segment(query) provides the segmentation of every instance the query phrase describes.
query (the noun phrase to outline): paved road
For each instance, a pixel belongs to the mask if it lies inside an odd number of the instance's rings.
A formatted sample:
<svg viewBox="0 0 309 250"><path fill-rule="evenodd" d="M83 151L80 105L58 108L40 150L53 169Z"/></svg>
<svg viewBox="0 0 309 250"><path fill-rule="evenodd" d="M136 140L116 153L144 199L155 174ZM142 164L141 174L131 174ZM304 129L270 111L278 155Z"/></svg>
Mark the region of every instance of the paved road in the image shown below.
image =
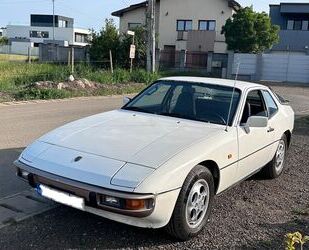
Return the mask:
<svg viewBox="0 0 309 250"><path fill-rule="evenodd" d="M24 147L43 134L52 129L71 121L94 114L114 109L120 106L122 102L122 97L98 97L86 99L68 100L35 104L9 105L0 105L0 209L0 229L1 227L1 215L5 223L11 223L15 221L19 221L46 210L54 205L38 198L27 190L30 188L24 183L16 178L14 169L11 164L18 156ZM96 226L108 234L109 241L118 238L120 242L114 244L113 247L126 247L126 234L131 231L130 227L111 222L106 223L106 221L91 215L87 215L69 208L61 207L55 212L51 211L36 219L28 219L29 225L26 222L15 229L23 233L27 232L28 236L35 233L37 223L42 223L45 225L39 227L41 234L35 238L48 237L47 233L56 233L50 236L54 242L44 241L43 245L37 244L39 248L45 247L49 244L55 243L55 237L61 237L62 242L56 242L59 248L67 247L71 248L80 247L84 248L98 244L91 244L92 235L87 236L87 231L96 234L97 230ZM288 99L290 99L297 115L305 115L309 114L309 88L274 87L275 90ZM10 236L14 230L14 224L5 230L2 235L6 238L0 238L0 249L1 247L1 242L5 242L6 247L11 244L18 246L23 245L20 241L25 241L25 248L37 245L32 239L24 239L19 233ZM144 230L134 229L131 242L131 247L141 246L139 237L144 235ZM162 242L150 242L146 245L160 247L160 245L168 242L170 247L175 246L170 240L161 235ZM79 242L68 241L71 243L66 242L67 236L65 230L67 223L71 225L70 229L74 239L80 239ZM145 235L151 238L156 238L157 231L147 231ZM224 205L224 201L228 196L223 196L217 206L217 209ZM48 225L55 219L60 223L52 223L50 228ZM85 236L87 243L82 240L79 236ZM101 241L101 247L109 245ZM77 234L75 232L75 223L78 225ZM113 235L117 236L119 229L122 235L115 237ZM104 241L104 237L100 233L101 240ZM14 240L18 236L19 243ZM58 218L65 218L62 222ZM62 228L52 228L58 226ZM136 245L133 240L137 240ZM199 247L198 243L194 247ZM112 227L109 229L105 226ZM61 234L57 233L58 229ZM43 230L47 230L45 234ZM240 195L242 195L238 189Z"/></svg>
<svg viewBox="0 0 309 250"><path fill-rule="evenodd" d="M29 192L30 188L26 183L16 178L15 173L15 169L12 164L18 157L22 150L34 140L45 133L68 122L87 116L117 108L122 104L122 97L117 97L101 97L71 100L63 100L56 102L38 103L22 104L18 105L14 104L0 106L0 113L1 117L0 124L0 214L0 228L5 223L11 222L12 220L19 221L24 219L32 215L45 211L48 207L52 207L55 205L48 201L42 201L42 199Z"/></svg>

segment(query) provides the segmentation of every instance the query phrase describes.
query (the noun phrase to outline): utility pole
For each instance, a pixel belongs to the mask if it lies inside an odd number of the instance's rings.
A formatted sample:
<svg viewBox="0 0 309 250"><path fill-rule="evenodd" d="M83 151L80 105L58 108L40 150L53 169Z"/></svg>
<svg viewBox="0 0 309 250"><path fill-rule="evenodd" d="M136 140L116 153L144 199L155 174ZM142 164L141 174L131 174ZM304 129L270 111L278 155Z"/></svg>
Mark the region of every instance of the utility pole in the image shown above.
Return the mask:
<svg viewBox="0 0 309 250"><path fill-rule="evenodd" d="M52 0L53 6L53 43L55 40L55 0Z"/></svg>
<svg viewBox="0 0 309 250"><path fill-rule="evenodd" d="M156 69L156 42L155 31L156 33L155 26L156 28L155 21L155 7L156 1L154 0L148 0L147 20L147 38L148 36L147 43L147 71L154 73Z"/></svg>

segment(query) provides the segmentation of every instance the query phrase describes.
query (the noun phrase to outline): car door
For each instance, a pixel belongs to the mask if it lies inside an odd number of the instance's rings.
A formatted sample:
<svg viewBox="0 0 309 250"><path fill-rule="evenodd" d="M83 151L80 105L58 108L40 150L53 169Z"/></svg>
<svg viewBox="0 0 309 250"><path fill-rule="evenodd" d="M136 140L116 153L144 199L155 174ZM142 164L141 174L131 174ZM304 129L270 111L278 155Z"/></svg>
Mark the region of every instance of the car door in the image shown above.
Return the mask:
<svg viewBox="0 0 309 250"><path fill-rule="evenodd" d="M268 147L271 159L274 156L278 146L278 141L281 137L283 133L278 126L280 126L282 123L278 113L279 109L277 104L274 98L269 91L270 90L262 90L263 97L265 101L266 108L267 108L269 122L268 120L268 133L272 133L273 144Z"/></svg>
<svg viewBox="0 0 309 250"><path fill-rule="evenodd" d="M273 141L273 135L268 127L260 128L251 128L249 133L246 132L244 128L247 121L250 116L263 116L267 117L268 115L267 109L265 103L262 91L259 89L255 89L248 92L244 105L240 123L238 126L239 159L237 174L239 180L243 179L252 174L265 165L271 160L270 155L269 148Z"/></svg>

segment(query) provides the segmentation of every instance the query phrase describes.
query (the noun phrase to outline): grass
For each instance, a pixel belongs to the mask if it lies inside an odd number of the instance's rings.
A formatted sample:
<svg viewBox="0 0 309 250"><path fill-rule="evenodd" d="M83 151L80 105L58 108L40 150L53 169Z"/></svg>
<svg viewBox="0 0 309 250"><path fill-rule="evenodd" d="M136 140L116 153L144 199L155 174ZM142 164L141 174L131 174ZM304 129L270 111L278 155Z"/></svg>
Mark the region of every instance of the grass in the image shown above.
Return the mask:
<svg viewBox="0 0 309 250"><path fill-rule="evenodd" d="M15 61L24 62L28 61L28 56L23 55L7 54L0 54L0 62ZM31 60L36 60L37 58L38 57L32 56L31 55Z"/></svg>
<svg viewBox="0 0 309 250"><path fill-rule="evenodd" d="M142 69L136 69L131 74L128 70L122 69L116 69L113 74L107 70L101 69L84 64L76 64L74 78L84 78L88 80L114 87L106 87L90 93L85 91L72 91L52 89L36 89L29 87L32 83L39 81L48 81L61 82L67 80L71 69L65 64L61 65L33 62L35 63L29 64L24 62L0 61L0 101L17 100L42 99L65 98L77 96L94 95L121 94L138 92L147 85L161 77L177 75L200 76L204 76L206 75L196 72L171 72L149 73ZM134 83L141 83L141 85L134 85Z"/></svg>

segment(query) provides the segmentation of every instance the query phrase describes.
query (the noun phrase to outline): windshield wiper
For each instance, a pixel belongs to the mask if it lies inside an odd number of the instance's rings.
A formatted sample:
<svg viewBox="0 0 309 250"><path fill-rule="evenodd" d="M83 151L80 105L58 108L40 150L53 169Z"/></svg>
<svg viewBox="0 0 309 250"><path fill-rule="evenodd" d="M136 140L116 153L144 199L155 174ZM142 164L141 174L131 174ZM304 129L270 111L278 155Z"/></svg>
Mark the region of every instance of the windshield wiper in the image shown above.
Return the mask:
<svg viewBox="0 0 309 250"><path fill-rule="evenodd" d="M186 119L196 121L208 123L213 124L222 125L226 125L222 122L215 122L207 120L200 119L189 116L187 116L175 113L170 113L165 112L157 114L159 115L172 117Z"/></svg>
<svg viewBox="0 0 309 250"><path fill-rule="evenodd" d="M174 117L176 118L189 119L194 120L192 117L179 114L175 113L174 113L162 112L164 113L159 113L159 115L166 116Z"/></svg>
<svg viewBox="0 0 309 250"><path fill-rule="evenodd" d="M146 113L152 114L154 113L150 111L139 107L126 107L122 109L132 111L134 111Z"/></svg>

